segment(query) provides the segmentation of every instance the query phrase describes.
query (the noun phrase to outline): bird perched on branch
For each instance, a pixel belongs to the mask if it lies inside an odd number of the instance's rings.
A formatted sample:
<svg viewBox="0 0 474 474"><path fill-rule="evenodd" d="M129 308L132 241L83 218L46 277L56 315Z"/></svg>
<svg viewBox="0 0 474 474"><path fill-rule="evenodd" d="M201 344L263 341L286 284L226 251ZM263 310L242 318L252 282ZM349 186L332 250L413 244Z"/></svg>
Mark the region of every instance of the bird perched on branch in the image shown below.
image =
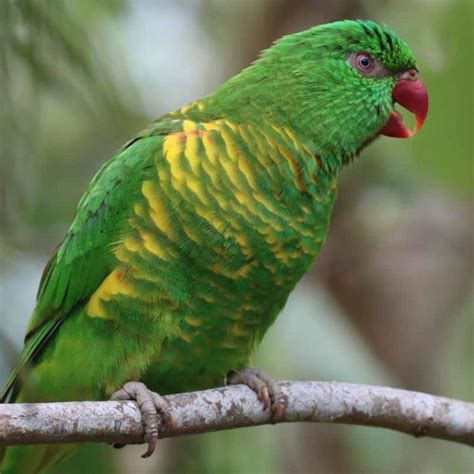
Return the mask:
<svg viewBox="0 0 474 474"><path fill-rule="evenodd" d="M74 220L61 245L45 267L22 355L4 390L3 401L34 402L77 400L136 399L144 415L148 457L154 449L159 429L173 423L173 418L160 394L208 388L225 382L249 384L276 418L284 411L286 401L263 372L247 368L253 353L293 289L318 254L325 238L336 194L338 171L379 135L406 138L412 135L395 108L396 102L416 115L416 131L422 126L428 112L428 97L409 47L389 28L370 21L343 21L319 26L280 39L255 62L210 95L163 116L121 148L100 170L79 203ZM64 458L74 445L7 447L1 473L25 472L36 473Z"/></svg>

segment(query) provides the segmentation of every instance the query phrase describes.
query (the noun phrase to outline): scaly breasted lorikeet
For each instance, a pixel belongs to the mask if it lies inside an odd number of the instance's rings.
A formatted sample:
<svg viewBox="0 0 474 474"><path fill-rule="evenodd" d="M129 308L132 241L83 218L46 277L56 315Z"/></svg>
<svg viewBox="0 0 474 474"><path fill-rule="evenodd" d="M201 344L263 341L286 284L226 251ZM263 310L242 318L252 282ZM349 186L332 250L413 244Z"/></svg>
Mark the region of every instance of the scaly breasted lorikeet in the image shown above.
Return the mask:
<svg viewBox="0 0 474 474"><path fill-rule="evenodd" d="M2 399L12 402L29 402L108 399L117 390L116 398L136 397L142 405L147 399L159 413L163 401L152 389L162 394L208 388L222 383L230 372L231 382L247 381L276 412L285 408L269 381L259 371L242 371L293 289L318 254L325 238L336 194L337 173L377 136L408 137L412 135L394 107L397 102L416 115L419 130L428 112L428 98L409 47L389 28L370 21L342 21L319 26L282 38L261 55L259 59L212 94L165 115L123 146L100 170L81 199L69 231L43 272L36 304L18 366L7 383ZM2 472L37 472L63 458L73 445L12 446L5 451ZM146 440L151 454L156 438L157 422L149 421ZM120 389L129 380L144 382L149 389L135 382Z"/></svg>

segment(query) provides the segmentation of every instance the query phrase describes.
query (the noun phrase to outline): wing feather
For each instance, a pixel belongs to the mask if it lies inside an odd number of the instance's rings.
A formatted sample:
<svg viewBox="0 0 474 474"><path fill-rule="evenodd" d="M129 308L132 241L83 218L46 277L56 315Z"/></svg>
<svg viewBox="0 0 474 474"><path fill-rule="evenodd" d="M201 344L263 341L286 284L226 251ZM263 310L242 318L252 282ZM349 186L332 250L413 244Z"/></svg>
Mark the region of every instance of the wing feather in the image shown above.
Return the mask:
<svg viewBox="0 0 474 474"><path fill-rule="evenodd" d="M113 268L115 262L112 250L113 245L122 234L127 225L134 199L134 194L140 192L141 182L152 172L157 153L161 153L163 139L161 134L149 135L130 142L102 167L92 181L88 190L80 200L73 222L64 240L47 264L41 279L37 297L37 303L25 337L25 345L18 362L0 396L0 402L7 400L10 392L16 393L21 373L36 358L47 342L72 310L89 298Z"/></svg>

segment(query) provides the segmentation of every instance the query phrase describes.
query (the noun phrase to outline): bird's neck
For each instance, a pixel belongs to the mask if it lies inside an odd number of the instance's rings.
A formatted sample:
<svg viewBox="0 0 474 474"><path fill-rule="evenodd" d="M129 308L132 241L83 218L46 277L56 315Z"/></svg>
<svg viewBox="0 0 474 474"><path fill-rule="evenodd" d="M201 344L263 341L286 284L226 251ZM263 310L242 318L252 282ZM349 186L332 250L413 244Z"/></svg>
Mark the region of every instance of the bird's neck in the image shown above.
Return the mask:
<svg viewBox="0 0 474 474"><path fill-rule="evenodd" d="M268 74L262 79L261 75L252 77L253 69L249 68L220 87L214 94L201 100L208 117L225 118L236 123L254 125L258 127L264 127L273 126L290 130L298 139L302 143L311 148L324 164L326 169L334 175L360 151L354 147L331 137L325 122L320 103L314 97L304 100L294 93L291 83L285 85ZM243 80L239 77L244 74Z"/></svg>
<svg viewBox="0 0 474 474"><path fill-rule="evenodd" d="M343 165L351 159L353 155L349 156L339 153L327 153L323 151L318 143L317 137L312 136L307 127L301 126L298 118L285 112L285 106L282 102L268 105L270 99L266 100L262 94L257 90L253 93L252 89L248 88L244 91L223 87L214 94L201 99L179 109L170 115L174 118L178 117L199 122L212 122L223 119L236 124L252 126L263 131L267 130L273 133L274 129L287 130L304 147L317 157L322 166L321 173L325 173L329 179L336 178Z"/></svg>

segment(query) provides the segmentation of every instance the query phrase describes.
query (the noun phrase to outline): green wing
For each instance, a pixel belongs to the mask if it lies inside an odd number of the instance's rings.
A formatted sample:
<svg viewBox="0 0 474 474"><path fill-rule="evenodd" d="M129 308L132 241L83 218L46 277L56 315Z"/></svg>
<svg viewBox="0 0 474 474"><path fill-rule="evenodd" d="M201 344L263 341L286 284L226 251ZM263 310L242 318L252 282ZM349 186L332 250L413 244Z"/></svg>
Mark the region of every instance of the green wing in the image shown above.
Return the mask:
<svg viewBox="0 0 474 474"><path fill-rule="evenodd" d="M157 153L161 153L162 142L161 131L156 126L153 136L150 131L125 145L111 160L104 164L92 181L89 188L80 201L72 224L64 240L46 266L42 276L37 297L37 303L26 334L25 345L17 365L13 371L0 397L0 402L4 402L15 385L22 370L29 365L61 323L75 307L86 301L113 268L114 260L112 252L114 243L118 241L126 228L128 216L133 206L135 194L140 192L141 183L148 173L152 172Z"/></svg>

